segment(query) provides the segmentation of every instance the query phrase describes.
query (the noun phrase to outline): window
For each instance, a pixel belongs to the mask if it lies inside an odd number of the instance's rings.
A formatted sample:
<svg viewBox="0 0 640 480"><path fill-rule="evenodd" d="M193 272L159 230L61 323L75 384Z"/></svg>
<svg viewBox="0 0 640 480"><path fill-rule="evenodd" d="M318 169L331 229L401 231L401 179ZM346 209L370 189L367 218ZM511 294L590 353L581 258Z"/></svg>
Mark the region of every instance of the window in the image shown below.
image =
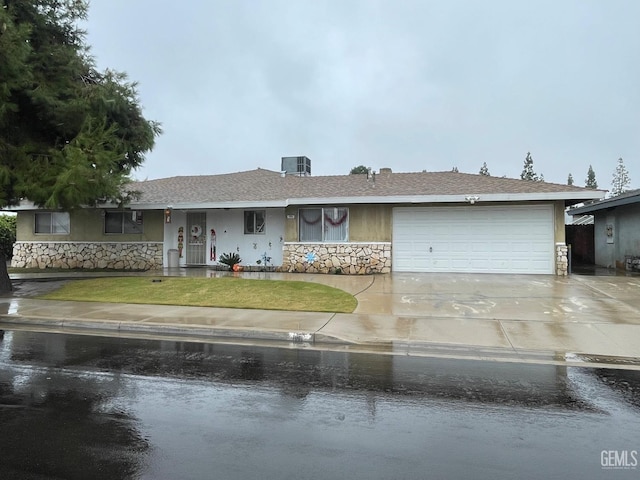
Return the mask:
<svg viewBox="0 0 640 480"><path fill-rule="evenodd" d="M104 230L106 234L138 234L143 233L143 219L142 212L138 211L112 212L106 210L104 221Z"/></svg>
<svg viewBox="0 0 640 480"><path fill-rule="evenodd" d="M265 234L265 227L266 217L265 210L253 210L249 211L244 211L244 234Z"/></svg>
<svg viewBox="0 0 640 480"><path fill-rule="evenodd" d="M37 212L35 215L35 234L70 234L70 220L69 213L65 212Z"/></svg>
<svg viewBox="0 0 640 480"><path fill-rule="evenodd" d="M344 207L331 207L329 208L308 208L299 210L299 241L306 242L344 242L348 241L349 209Z"/></svg>

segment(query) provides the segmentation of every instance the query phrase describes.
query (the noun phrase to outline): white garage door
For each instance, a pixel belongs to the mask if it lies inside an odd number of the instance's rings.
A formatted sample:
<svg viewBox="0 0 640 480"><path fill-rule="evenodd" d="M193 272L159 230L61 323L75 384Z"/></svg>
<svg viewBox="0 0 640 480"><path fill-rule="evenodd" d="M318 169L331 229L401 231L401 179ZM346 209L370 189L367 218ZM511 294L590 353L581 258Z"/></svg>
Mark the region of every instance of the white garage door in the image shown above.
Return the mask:
<svg viewBox="0 0 640 480"><path fill-rule="evenodd" d="M494 207L473 205L464 207L399 207L393 209L393 270L403 272L529 273L550 274L554 272L554 233L553 210L551 206Z"/></svg>

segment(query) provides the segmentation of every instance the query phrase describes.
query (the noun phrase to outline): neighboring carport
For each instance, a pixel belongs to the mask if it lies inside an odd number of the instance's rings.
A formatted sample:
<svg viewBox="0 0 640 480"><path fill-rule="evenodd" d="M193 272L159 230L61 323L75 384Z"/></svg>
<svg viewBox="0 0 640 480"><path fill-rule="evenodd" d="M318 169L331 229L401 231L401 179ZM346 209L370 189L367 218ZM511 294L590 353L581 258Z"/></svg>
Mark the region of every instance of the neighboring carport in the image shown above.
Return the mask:
<svg viewBox="0 0 640 480"><path fill-rule="evenodd" d="M607 199L593 202L569 211L568 215L594 215L594 238L595 260L596 265L600 266L630 270L640 270L640 189L625 193L621 195Z"/></svg>

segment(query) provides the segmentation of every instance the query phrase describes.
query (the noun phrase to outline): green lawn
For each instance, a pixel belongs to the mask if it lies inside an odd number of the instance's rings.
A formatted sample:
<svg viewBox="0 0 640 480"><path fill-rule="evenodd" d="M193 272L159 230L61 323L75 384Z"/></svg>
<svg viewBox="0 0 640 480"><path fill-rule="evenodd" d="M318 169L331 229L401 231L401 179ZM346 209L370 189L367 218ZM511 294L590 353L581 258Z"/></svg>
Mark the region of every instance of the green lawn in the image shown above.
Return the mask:
<svg viewBox="0 0 640 480"><path fill-rule="evenodd" d="M347 292L331 287L311 282L244 279L231 277L213 278L153 277L111 277L105 278L78 280L70 282L58 290L39 297L43 299L121 303L199 306L236 308L351 313L357 305L357 300Z"/></svg>

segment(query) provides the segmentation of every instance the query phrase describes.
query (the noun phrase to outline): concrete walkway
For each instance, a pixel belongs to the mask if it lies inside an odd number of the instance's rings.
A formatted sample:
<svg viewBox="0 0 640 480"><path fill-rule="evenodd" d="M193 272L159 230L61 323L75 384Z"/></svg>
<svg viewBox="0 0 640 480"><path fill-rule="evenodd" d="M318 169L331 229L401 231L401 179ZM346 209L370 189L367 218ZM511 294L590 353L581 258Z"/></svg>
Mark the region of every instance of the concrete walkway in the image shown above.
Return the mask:
<svg viewBox="0 0 640 480"><path fill-rule="evenodd" d="M0 298L0 328L11 329L19 328L127 336L188 339L198 341L225 341L235 343L274 342L294 348L309 348L509 361L612 366L640 369L640 276L573 276L566 278L535 275L409 274L356 276L267 273L242 273L244 278L297 280L317 282L343 289L357 297L358 305L354 313L344 314L168 306L47 301L29 297L53 282L87 276L81 273L47 275L47 282L36 283L44 274L11 275L17 280L25 281L13 296ZM165 276L222 276L231 274L204 269L181 269L163 271Z"/></svg>

